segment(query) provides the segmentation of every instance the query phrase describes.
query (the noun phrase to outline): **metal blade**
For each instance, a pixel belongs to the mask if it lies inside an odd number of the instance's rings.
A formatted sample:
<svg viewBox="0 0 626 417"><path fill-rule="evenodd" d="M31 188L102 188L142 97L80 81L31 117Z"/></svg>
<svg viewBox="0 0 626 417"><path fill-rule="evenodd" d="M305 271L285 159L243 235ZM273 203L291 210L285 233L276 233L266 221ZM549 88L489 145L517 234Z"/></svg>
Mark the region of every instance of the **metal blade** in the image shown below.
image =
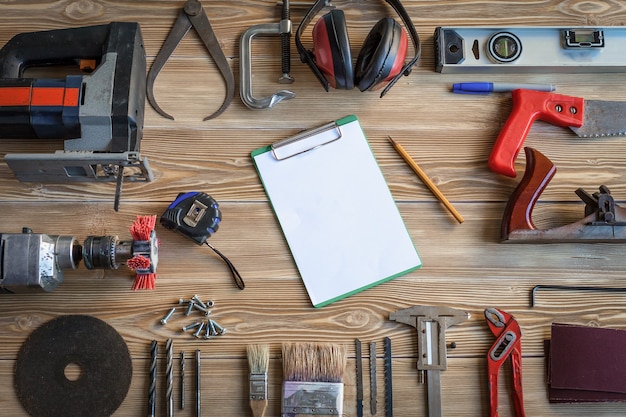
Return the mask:
<svg viewBox="0 0 626 417"><path fill-rule="evenodd" d="M626 102L612 101L584 100L584 119L583 126L579 128L569 128L580 137L592 137L621 136L626 135Z"/></svg>

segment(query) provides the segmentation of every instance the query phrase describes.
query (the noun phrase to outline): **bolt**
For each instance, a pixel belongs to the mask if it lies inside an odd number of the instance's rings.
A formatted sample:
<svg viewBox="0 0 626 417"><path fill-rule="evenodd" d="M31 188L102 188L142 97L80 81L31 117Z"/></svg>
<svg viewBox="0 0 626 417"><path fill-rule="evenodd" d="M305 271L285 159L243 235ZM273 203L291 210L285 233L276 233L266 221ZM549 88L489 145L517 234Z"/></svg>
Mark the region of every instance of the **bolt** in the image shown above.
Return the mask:
<svg viewBox="0 0 626 417"><path fill-rule="evenodd" d="M185 332L190 330L201 325L201 323L199 322L194 322L196 323L190 324L188 325L183 327L182 330L185 331Z"/></svg>
<svg viewBox="0 0 626 417"><path fill-rule="evenodd" d="M184 304L189 301L182 298L180 298L179 301L179 303L177 304L182 305Z"/></svg>
<svg viewBox="0 0 626 417"><path fill-rule="evenodd" d="M176 309L175 307L172 307L169 311L160 321L162 325L165 325L171 316L172 316Z"/></svg>
<svg viewBox="0 0 626 417"><path fill-rule="evenodd" d="M194 304L193 308L194 308L205 313L205 316L209 316L211 314L211 310L207 310L209 309L207 307L203 307L198 304Z"/></svg>
<svg viewBox="0 0 626 417"><path fill-rule="evenodd" d="M205 340L210 338L216 334L212 334L210 330L210 321L212 320L208 320L207 323L205 335Z"/></svg>
<svg viewBox="0 0 626 417"><path fill-rule="evenodd" d="M205 323L203 322L201 322L197 330L193 335L197 338L201 337L200 336L200 334L204 327Z"/></svg>
<svg viewBox="0 0 626 417"><path fill-rule="evenodd" d="M208 320L208 325L207 334L211 334L209 335L214 336L218 335L217 328L216 330L215 322L212 320Z"/></svg>
<svg viewBox="0 0 626 417"><path fill-rule="evenodd" d="M213 325L214 325L218 335L222 335L226 333L227 330L216 322L214 321L213 320Z"/></svg>
<svg viewBox="0 0 626 417"><path fill-rule="evenodd" d="M198 304L203 308L206 309L207 307L207 305L201 300L197 294L195 294L192 298L192 300L196 302Z"/></svg>
<svg viewBox="0 0 626 417"><path fill-rule="evenodd" d="M185 313L185 316L189 316L191 314L191 310L192 310L195 304L196 303L191 300L190 300Z"/></svg>

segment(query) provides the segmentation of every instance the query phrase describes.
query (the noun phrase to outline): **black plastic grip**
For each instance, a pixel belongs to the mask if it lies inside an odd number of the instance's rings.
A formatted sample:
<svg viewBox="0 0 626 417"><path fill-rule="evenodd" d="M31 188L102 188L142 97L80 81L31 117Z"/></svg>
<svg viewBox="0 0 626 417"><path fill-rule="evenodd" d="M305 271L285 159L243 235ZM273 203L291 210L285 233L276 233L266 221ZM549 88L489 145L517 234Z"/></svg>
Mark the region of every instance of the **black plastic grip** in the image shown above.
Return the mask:
<svg viewBox="0 0 626 417"><path fill-rule="evenodd" d="M0 50L0 78L22 78L25 70L29 67L34 67L52 65L61 65L73 63L76 58L89 59L100 59L103 54L110 30L110 25L99 25L94 26L35 32L22 33L15 36Z"/></svg>

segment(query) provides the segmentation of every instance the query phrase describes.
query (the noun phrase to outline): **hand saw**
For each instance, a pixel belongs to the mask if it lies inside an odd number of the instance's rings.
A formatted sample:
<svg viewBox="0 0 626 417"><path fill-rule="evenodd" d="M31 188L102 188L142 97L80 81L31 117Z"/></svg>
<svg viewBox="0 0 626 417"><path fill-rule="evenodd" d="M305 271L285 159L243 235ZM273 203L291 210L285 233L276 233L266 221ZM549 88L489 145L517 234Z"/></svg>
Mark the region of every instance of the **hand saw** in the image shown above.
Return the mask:
<svg viewBox="0 0 626 417"><path fill-rule="evenodd" d="M578 136L582 138L626 135L626 102L619 102L592 100L552 93L519 89L512 92L513 106L512 112L501 130L490 155L488 165L492 171L512 177L516 176L514 164L517 156L532 125L535 120L542 120L561 127L568 127Z"/></svg>

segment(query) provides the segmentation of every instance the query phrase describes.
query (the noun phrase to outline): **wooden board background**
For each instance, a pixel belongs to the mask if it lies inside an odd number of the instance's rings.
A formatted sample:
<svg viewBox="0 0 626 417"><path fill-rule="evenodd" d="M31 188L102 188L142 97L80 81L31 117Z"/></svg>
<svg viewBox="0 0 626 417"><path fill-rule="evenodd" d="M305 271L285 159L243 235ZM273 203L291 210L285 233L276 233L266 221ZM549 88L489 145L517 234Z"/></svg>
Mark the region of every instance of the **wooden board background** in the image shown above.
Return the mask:
<svg viewBox="0 0 626 417"><path fill-rule="evenodd" d="M282 377L280 351L282 342L322 341L346 344L349 354L345 392L345 416L355 416L354 338L377 343L381 355L383 337L391 337L393 348L394 416L427 416L425 387L417 384L415 330L388 320L389 312L415 305L449 306L471 312L471 320L448 330L448 340L458 344L449 354L449 369L442 374L443 410L445 416L483 416L489 413L485 353L494 340L483 318L483 309L494 306L515 315L523 331L523 383L527 416L622 416L626 411L624 404L552 405L547 398L543 344L554 322L626 329L625 294L541 292L536 308L529 308L529 290L537 284L622 286L626 262L623 245L601 244L505 245L498 243L502 211L524 168L523 155L517 161L518 179L505 178L488 171L486 163L491 147L511 108L510 95L468 96L450 94L451 83L472 80L555 83L560 93L592 99L626 100L625 74L586 74L444 75L434 72L433 33L436 26L618 26L626 24L626 5L615 0L562 1L404 0L423 43L422 58L411 76L402 78L386 97L355 91L324 91L292 49L292 72L297 98L264 111L248 110L236 96L228 110L214 121L201 121L221 105L225 85L194 31L184 39L156 81L155 94L161 107L176 117L174 122L161 117L147 104L142 152L155 171L154 183L125 185L119 213L112 209L112 184L56 185L18 182L4 162L0 164L0 232L17 234L24 225L39 233L78 236L117 234L128 238L128 228L137 214L160 214L180 191L209 192L221 205L224 221L211 242L231 258L247 282L245 291L236 290L225 266L208 250L158 226L161 244L157 290L131 292L132 273L123 267L116 271L67 271L65 282L51 294L3 295L0 300L0 415L26 416L12 385L17 351L31 332L46 321L64 314L90 314L105 320L122 334L132 354L134 373L129 394L115 416L146 416L150 340L158 340L162 359L165 340L173 337L176 354L183 349L190 358L198 348L202 356L202 416L251 416L248 406L246 344L271 343L269 416L279 416ZM321 309L312 308L249 155L251 150L348 114L357 114L424 262L420 270ZM579 140L568 130L537 121L525 143L542 151L559 169L534 211L534 221L540 228L570 223L582 217L583 205L573 193L580 186L593 193L601 183L609 186L618 202L626 200L626 139ZM22 32L126 21L140 21L150 67L182 5L180 1L32 0L0 0L0 45ZM239 36L252 25L279 21L280 10L272 0L203 1L206 11L235 75L239 79ZM166 327L158 322L171 306L194 293L216 301L212 316L229 330L225 336L204 342L179 331L186 318L177 315ZM284 87L275 82L280 74L280 46L276 38L261 38L253 42L253 86L258 98ZM379 18L392 12L382 1L335 1L346 12L354 55L367 32ZM401 143L467 220L458 225L387 143L387 134ZM0 152L51 152L63 146L56 141L2 140ZM500 397L500 416L512 416L509 373L504 372ZM175 415L194 415L193 360L188 360L187 407ZM384 413L382 357L378 358L378 415ZM164 367L160 361L158 415L164 415ZM292 19L297 26L306 9L292 7ZM369 381L366 367L365 415L369 416Z"/></svg>

